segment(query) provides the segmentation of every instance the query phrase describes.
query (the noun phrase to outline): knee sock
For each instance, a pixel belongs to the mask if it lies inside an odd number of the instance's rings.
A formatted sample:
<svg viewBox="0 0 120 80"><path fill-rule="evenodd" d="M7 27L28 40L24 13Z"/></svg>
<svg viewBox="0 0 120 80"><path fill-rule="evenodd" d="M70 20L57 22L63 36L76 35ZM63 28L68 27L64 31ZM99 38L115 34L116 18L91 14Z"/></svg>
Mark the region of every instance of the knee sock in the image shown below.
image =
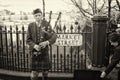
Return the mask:
<svg viewBox="0 0 120 80"><path fill-rule="evenodd" d="M48 80L48 72L46 71L44 72L42 72L42 80Z"/></svg>
<svg viewBox="0 0 120 80"><path fill-rule="evenodd" d="M38 77L31 77L31 80L38 80Z"/></svg>
<svg viewBox="0 0 120 80"><path fill-rule="evenodd" d="M38 72L34 71L32 71L31 76L31 80L38 80Z"/></svg>

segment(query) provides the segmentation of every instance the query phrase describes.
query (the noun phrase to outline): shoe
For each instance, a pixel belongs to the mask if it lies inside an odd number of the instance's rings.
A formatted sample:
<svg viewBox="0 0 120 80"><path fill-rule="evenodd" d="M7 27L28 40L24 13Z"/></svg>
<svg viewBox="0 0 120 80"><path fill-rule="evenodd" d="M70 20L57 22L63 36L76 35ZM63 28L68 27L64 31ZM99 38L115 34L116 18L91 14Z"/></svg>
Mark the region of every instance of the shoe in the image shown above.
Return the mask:
<svg viewBox="0 0 120 80"><path fill-rule="evenodd" d="M106 75L107 74L103 71L100 76L100 78L104 78Z"/></svg>

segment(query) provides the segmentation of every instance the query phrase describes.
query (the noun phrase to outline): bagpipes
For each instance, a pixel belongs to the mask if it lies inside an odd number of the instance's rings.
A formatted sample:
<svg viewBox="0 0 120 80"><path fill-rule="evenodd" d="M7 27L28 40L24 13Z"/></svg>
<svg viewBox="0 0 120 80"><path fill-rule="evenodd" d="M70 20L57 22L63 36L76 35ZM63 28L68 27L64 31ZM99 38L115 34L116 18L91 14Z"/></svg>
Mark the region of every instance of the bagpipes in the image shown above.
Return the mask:
<svg viewBox="0 0 120 80"><path fill-rule="evenodd" d="M50 37L52 36L52 30L54 33L54 29L58 26L57 25L58 22L61 17L61 12L59 12L59 14L56 21L55 20L55 24L53 28L53 30L50 24L51 22L52 11L51 10L49 14L49 18L48 22L46 21L45 16L45 4L44 0L43 1L43 17L42 24L43 28L42 26L42 32L45 33ZM37 56L40 55L42 53L42 49L43 49L39 44L40 48L39 51L32 51L35 53L33 54ZM41 37L40 40L40 42L44 42L43 37ZM47 35L43 36L46 37L46 36Z"/></svg>
<svg viewBox="0 0 120 80"><path fill-rule="evenodd" d="M49 19L48 23L44 18L43 23L44 24L46 25L43 25L42 30L42 32L46 33L48 36L51 36L52 34L50 30L51 29L52 29L50 25L51 19L52 11L50 11ZM40 50L38 51L32 51L35 53L33 54L37 56L41 54L41 50L43 49L40 45ZM58 21L61 15L61 12L60 12L55 23L54 28L56 28ZM41 37L40 40L40 42L44 42L43 37ZM45 37L46 37L46 36L45 35Z"/></svg>
<svg viewBox="0 0 120 80"><path fill-rule="evenodd" d="M53 29L52 28L50 24L51 22L52 11L50 11L49 20L46 24L46 22L45 18L43 18L43 24L45 24L48 26L43 27L42 31L49 35L50 35L51 31L51 28L53 30L55 30L57 28L57 24L59 20L61 17L61 12L59 12L57 19L55 22L55 24L53 28Z"/></svg>
<svg viewBox="0 0 120 80"><path fill-rule="evenodd" d="M59 20L61 17L61 13L60 11L56 21L55 22L54 28L53 28L54 30L57 26L57 24Z"/></svg>
<svg viewBox="0 0 120 80"><path fill-rule="evenodd" d="M50 33L48 33L50 28L51 28L50 24L51 20L52 11L50 11L49 20L47 26L48 24L47 28L46 26L44 32L48 34ZM45 17L45 0L42 0L43 4L43 22L45 23L46 22ZM61 13L60 11L56 21L55 20L55 24L53 30L57 27L57 24L59 20L61 17Z"/></svg>

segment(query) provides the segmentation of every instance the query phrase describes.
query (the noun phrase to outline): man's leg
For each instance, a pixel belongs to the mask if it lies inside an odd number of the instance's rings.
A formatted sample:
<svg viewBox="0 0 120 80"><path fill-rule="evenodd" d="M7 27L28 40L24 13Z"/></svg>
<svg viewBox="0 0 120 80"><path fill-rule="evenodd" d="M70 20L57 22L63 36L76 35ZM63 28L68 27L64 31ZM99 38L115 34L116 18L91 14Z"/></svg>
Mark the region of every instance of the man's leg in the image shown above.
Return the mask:
<svg viewBox="0 0 120 80"><path fill-rule="evenodd" d="M36 71L32 71L31 74L31 80L38 80L38 74L40 74Z"/></svg>
<svg viewBox="0 0 120 80"><path fill-rule="evenodd" d="M43 71L42 74L42 80L48 80L48 71Z"/></svg>
<svg viewBox="0 0 120 80"><path fill-rule="evenodd" d="M120 80L120 70L119 68L118 75L118 80Z"/></svg>
<svg viewBox="0 0 120 80"><path fill-rule="evenodd" d="M108 41L107 43L106 52L104 60L104 65L106 68L109 64L110 55L114 53L113 49L112 48L111 43ZM108 39L107 38L107 40L108 40Z"/></svg>

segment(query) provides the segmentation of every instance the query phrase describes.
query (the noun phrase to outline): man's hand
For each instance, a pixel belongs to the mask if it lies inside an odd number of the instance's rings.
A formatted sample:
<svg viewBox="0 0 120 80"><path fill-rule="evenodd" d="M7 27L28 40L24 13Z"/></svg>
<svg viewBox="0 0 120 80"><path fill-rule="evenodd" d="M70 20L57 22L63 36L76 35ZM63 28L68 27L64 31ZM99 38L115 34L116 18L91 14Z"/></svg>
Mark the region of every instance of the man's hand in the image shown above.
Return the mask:
<svg viewBox="0 0 120 80"><path fill-rule="evenodd" d="M41 48L39 45L35 45L34 48L35 50L40 51L40 47Z"/></svg>
<svg viewBox="0 0 120 80"><path fill-rule="evenodd" d="M39 43L39 45L41 48L45 48L48 44L49 46L49 41L46 41Z"/></svg>

